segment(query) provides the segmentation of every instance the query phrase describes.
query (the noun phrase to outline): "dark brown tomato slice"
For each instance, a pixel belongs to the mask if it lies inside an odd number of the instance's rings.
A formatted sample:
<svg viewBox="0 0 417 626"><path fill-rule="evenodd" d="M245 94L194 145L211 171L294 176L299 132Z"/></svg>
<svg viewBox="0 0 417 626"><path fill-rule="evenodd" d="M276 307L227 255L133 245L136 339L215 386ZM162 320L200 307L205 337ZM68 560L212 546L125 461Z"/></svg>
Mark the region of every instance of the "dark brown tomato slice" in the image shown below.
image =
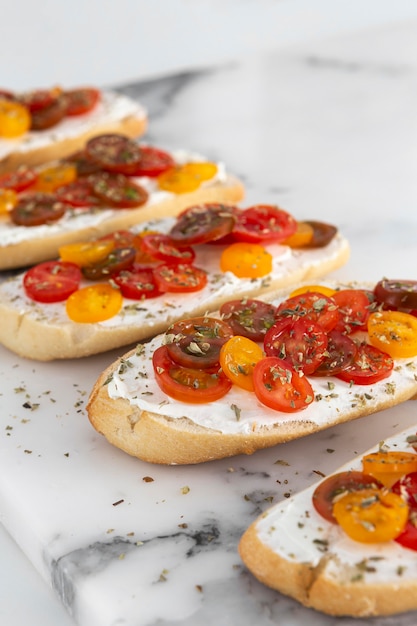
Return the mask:
<svg viewBox="0 0 417 626"><path fill-rule="evenodd" d="M378 302L389 308L398 308L413 309L417 308L417 281L411 280L383 279L377 283L374 289L375 298Z"/></svg>
<svg viewBox="0 0 417 626"><path fill-rule="evenodd" d="M220 309L221 316L232 328L234 334L243 336L257 342L263 341L267 330L275 323L276 307L271 304L255 299L244 299L230 301L223 304Z"/></svg>
<svg viewBox="0 0 417 626"><path fill-rule="evenodd" d="M305 220L305 222L313 228L313 235L311 239L304 247L309 248L319 248L327 246L337 234L338 230L334 225L323 222L317 221Z"/></svg>
<svg viewBox="0 0 417 626"><path fill-rule="evenodd" d="M60 187L56 189L55 194L58 199L74 207L97 207L101 205L101 201L93 192L92 184L86 179L78 179L68 184Z"/></svg>
<svg viewBox="0 0 417 626"><path fill-rule="evenodd" d="M165 264L157 266L153 271L157 285L162 292L183 293L190 293L203 289L207 283L207 273L203 270L191 264L178 263L180 264Z"/></svg>
<svg viewBox="0 0 417 626"><path fill-rule="evenodd" d="M57 199L55 195L51 194L37 193L32 193L21 197L18 203L10 213L10 218L16 225L30 227L45 224L59 220L71 206Z"/></svg>
<svg viewBox="0 0 417 626"><path fill-rule="evenodd" d="M105 259L93 265L83 267L82 270L84 276L90 280L99 280L112 277L114 275L133 266L136 255L136 249L132 247L125 248L114 248Z"/></svg>
<svg viewBox="0 0 417 626"><path fill-rule="evenodd" d="M143 176L155 178L170 168L175 166L174 158L167 152L160 149L149 146L140 146L140 159L136 168L132 167L130 173L131 176L136 176L140 177Z"/></svg>
<svg viewBox="0 0 417 626"><path fill-rule="evenodd" d="M77 178L82 177L88 176L102 171L102 169L99 165L88 158L85 150L80 150L68 156L65 160L75 165L77 172Z"/></svg>
<svg viewBox="0 0 417 626"><path fill-rule="evenodd" d="M117 284L124 298L135 300L143 300L158 297L161 293L156 284L152 269L133 265L132 269L123 270L112 276L112 280Z"/></svg>
<svg viewBox="0 0 417 626"><path fill-rule="evenodd" d="M336 501L346 494L355 491L359 491L371 487L380 488L382 484L369 474L365 474L359 471L343 471L329 476L318 485L313 493L312 502L315 509L323 518L332 523L337 523L333 513L333 506Z"/></svg>
<svg viewBox="0 0 417 626"><path fill-rule="evenodd" d="M31 130L38 131L46 130L53 127L63 120L66 114L66 105L65 100L61 95L52 101L49 105L31 112Z"/></svg>
<svg viewBox="0 0 417 626"><path fill-rule="evenodd" d="M394 367L394 360L387 354L375 347L365 343L357 345L357 352L351 364L335 376L346 382L361 385L369 385L389 377Z"/></svg>
<svg viewBox="0 0 417 626"><path fill-rule="evenodd" d="M193 368L207 368L215 366L219 363L220 350L224 343L233 336L233 332L230 326L225 322L219 319L210 317L198 317L179 321L171 325L166 332L166 347L171 359L180 365Z"/></svg>
<svg viewBox="0 0 417 626"><path fill-rule="evenodd" d="M13 92L9 90L4 89L0 89L0 99L3 99L11 101L15 101L18 99L17 95Z"/></svg>
<svg viewBox="0 0 417 626"><path fill-rule="evenodd" d="M170 236L161 234L150 234L142 237L142 247L145 253L158 260L163 261L166 263L193 263L195 256L195 252L191 246L186 246L178 247L173 241Z"/></svg>
<svg viewBox="0 0 417 626"><path fill-rule="evenodd" d="M178 245L192 245L205 243L217 240L232 232L235 221L236 208L231 206L220 204L203 204L191 207L182 212L178 217L176 223L169 232L171 239Z"/></svg>
<svg viewBox="0 0 417 626"><path fill-rule="evenodd" d="M142 187L130 180L125 175L106 172L97 174L91 175L88 179L92 185L93 193L101 200L103 205L113 208L135 208L144 205L148 198L148 192Z"/></svg>
<svg viewBox="0 0 417 626"><path fill-rule="evenodd" d="M78 289L81 279L81 270L76 264L62 261L46 261L30 268L25 274L23 280L24 289L27 295L33 300L44 303L60 302L65 300Z"/></svg>
<svg viewBox="0 0 417 626"><path fill-rule="evenodd" d="M367 295L364 290L356 289L344 289L334 293L332 297L338 306L341 318L335 328L348 334L357 330L362 330L367 328L367 322L370 311L370 303Z"/></svg>
<svg viewBox="0 0 417 626"><path fill-rule="evenodd" d="M141 149L135 141L121 134L113 133L115 134L105 134L94 137L87 142L85 150L88 158L99 165L102 169L113 172L129 175L136 170L139 165L141 157Z"/></svg>
<svg viewBox="0 0 417 626"><path fill-rule="evenodd" d="M357 353L357 347L354 341L345 334L336 330L332 330L327 335L328 343L324 358L318 367L314 372L314 376L332 376L339 373L352 363Z"/></svg>
<svg viewBox="0 0 417 626"><path fill-rule="evenodd" d="M287 212L274 205L255 205L239 213L237 220L233 229L233 235L236 240L245 242L254 243L282 242L296 232L297 228L297 221Z"/></svg>
<svg viewBox="0 0 417 626"><path fill-rule="evenodd" d="M64 92L63 96L66 102L66 115L71 116L78 116L89 112L95 107L99 100L101 95L98 89L90 87L86 87L63 91Z"/></svg>
<svg viewBox="0 0 417 626"><path fill-rule="evenodd" d="M265 334L264 343L264 348L266 356L274 356L287 363L294 368L297 372L301 372L306 375L312 374L318 367L325 357L328 341L326 332L317 324L311 321L303 319L292 320L291 318L282 318L275 323Z"/></svg>
<svg viewBox="0 0 417 626"><path fill-rule="evenodd" d="M0 188L9 189L19 192L27 189L35 183L38 178L37 172L32 168L25 165L22 165L12 172L7 173L0 176Z"/></svg>
<svg viewBox="0 0 417 626"><path fill-rule="evenodd" d="M311 291L290 297L279 305L277 311L277 317L301 318L309 320L319 324L324 330L329 331L336 326L340 319L340 315L338 307L333 298L318 292Z"/></svg>

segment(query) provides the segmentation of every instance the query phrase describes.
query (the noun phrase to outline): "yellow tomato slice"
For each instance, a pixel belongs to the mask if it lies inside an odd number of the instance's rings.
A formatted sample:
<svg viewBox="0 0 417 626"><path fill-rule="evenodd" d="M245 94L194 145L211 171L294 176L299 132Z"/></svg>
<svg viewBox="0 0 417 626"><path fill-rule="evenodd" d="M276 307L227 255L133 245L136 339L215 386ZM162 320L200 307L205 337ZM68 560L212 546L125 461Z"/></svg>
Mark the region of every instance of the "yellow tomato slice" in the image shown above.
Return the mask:
<svg viewBox="0 0 417 626"><path fill-rule="evenodd" d="M59 187L73 182L77 176L76 166L69 163L63 163L45 169L40 172L37 180L35 186L36 191L50 193L54 191Z"/></svg>
<svg viewBox="0 0 417 626"><path fill-rule="evenodd" d="M264 355L260 346L252 340L242 336L237 335L230 338L222 347L220 353L220 364L223 372L232 382L240 387L249 391L254 391L253 376L253 370L257 362L262 359Z"/></svg>
<svg viewBox="0 0 417 626"><path fill-rule="evenodd" d="M397 311L379 311L370 315L368 321L368 328L369 340L371 344L390 355L393 358L408 358L417 356L417 318L410 314Z"/></svg>
<svg viewBox="0 0 417 626"><path fill-rule="evenodd" d="M0 215L6 215L16 206L18 201L18 197L16 192L10 189L0 189Z"/></svg>
<svg viewBox="0 0 417 626"><path fill-rule="evenodd" d="M332 288L321 285L306 285L296 289L291 293L289 297L300 295L305 293L316 292L330 297L334 294L336 290L332 289Z"/></svg>
<svg viewBox="0 0 417 626"><path fill-rule="evenodd" d="M404 475L417 471L417 453L401 451L380 451L363 456L362 462L364 473L372 476L381 482L385 487L390 487L400 478Z"/></svg>
<svg viewBox="0 0 417 626"><path fill-rule="evenodd" d="M24 106L22 104L4 99L0 99L0 136L9 139L16 138L24 134L29 131L31 123L31 118L29 110Z"/></svg>
<svg viewBox="0 0 417 626"><path fill-rule="evenodd" d="M96 241L70 244L65 245L59 248L60 260L72 262L80 267L84 267L92 265L105 259L113 249L115 245L113 240L94 240Z"/></svg>
<svg viewBox="0 0 417 626"><path fill-rule="evenodd" d="M178 166L167 170L158 176L157 182L160 189L174 193L184 193L193 191L199 187L201 183L214 177L217 172L217 167L214 163L208 162L199 162L195 163L188 163L182 166Z"/></svg>
<svg viewBox="0 0 417 626"><path fill-rule="evenodd" d="M314 232L313 227L309 224L305 222L297 222L297 227L296 232L284 241L283 240L282 245L287 245L293 248L298 248L303 247L309 244L313 237Z"/></svg>
<svg viewBox="0 0 417 626"><path fill-rule="evenodd" d="M119 290L106 283L102 283L85 287L73 293L66 301L66 309L68 317L75 322L82 323L94 323L104 321L113 317L120 311L123 302L123 298Z"/></svg>
<svg viewBox="0 0 417 626"><path fill-rule="evenodd" d="M262 245L243 242L239 242L229 245L222 253L220 259L220 267L223 272L229 271L241 278L258 278L268 275L272 270L272 256Z"/></svg>
<svg viewBox="0 0 417 626"><path fill-rule="evenodd" d="M408 505L400 495L391 492L371 488L348 493L335 502L333 509L334 516L339 524L350 538L363 543L386 542L396 538L404 530L408 517Z"/></svg>

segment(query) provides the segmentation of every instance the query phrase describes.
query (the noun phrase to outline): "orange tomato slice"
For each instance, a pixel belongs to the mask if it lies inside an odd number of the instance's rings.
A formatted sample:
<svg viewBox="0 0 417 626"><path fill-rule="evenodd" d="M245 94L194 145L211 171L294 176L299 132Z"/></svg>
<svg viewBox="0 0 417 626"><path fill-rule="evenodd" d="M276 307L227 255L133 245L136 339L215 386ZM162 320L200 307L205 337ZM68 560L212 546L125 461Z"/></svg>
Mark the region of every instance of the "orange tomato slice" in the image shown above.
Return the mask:
<svg viewBox="0 0 417 626"><path fill-rule="evenodd" d="M272 265L273 257L264 247L259 244L255 244L243 242L240 242L229 245L222 253L220 259L220 267L223 272L229 271L239 278L259 278L268 275L272 270Z"/></svg>
<svg viewBox="0 0 417 626"><path fill-rule="evenodd" d="M16 138L24 134L29 131L31 124L31 116L29 110L22 104L4 99L0 99L0 137L8 139Z"/></svg>
<svg viewBox="0 0 417 626"><path fill-rule="evenodd" d="M404 475L417 471L417 453L401 451L380 451L363 456L362 460L363 468L363 472L374 477L387 487L391 487L396 481Z"/></svg>
<svg viewBox="0 0 417 626"><path fill-rule="evenodd" d="M96 241L68 244L59 248L60 260L72 262L80 267L84 267L92 265L105 259L115 246L114 240L105 239Z"/></svg>
<svg viewBox="0 0 417 626"><path fill-rule="evenodd" d="M193 191L199 187L202 182L209 180L214 177L217 172L217 165L210 162L197 162L193 163L188 163L182 166L178 166L167 170L158 176L157 182L160 189L174 193L185 193Z"/></svg>
<svg viewBox="0 0 417 626"><path fill-rule="evenodd" d="M338 523L349 537L359 542L365 543L386 542L396 538L403 530L407 522L409 507L403 498L395 493L371 488L354 491L348 493L335 502L333 509L333 513Z"/></svg>
<svg viewBox="0 0 417 626"><path fill-rule="evenodd" d="M38 178L35 184L35 190L46 193L50 193L56 190L57 188L75 181L77 174L76 166L69 163L64 163L49 167L39 172Z"/></svg>
<svg viewBox="0 0 417 626"><path fill-rule="evenodd" d="M368 321L368 326L369 342L374 346L387 353L393 358L408 358L417 356L417 318L410 314L398 311L379 311L370 315Z"/></svg>
<svg viewBox="0 0 417 626"><path fill-rule="evenodd" d="M253 375L253 371L256 364L264 356L261 347L253 341L243 336L235 335L228 340L222 347L220 351L220 363L223 373L235 384L240 387L249 391L254 391Z"/></svg>
<svg viewBox="0 0 417 626"><path fill-rule="evenodd" d="M312 226L306 222L297 222L297 228L294 234L293 234L284 241L283 240L282 245L286 245L293 248L298 248L303 247L309 244L313 238L314 230Z"/></svg>
<svg viewBox="0 0 417 626"><path fill-rule="evenodd" d="M0 189L0 215L6 215L17 205L18 201L18 197L15 191L8 189Z"/></svg>
<svg viewBox="0 0 417 626"><path fill-rule="evenodd" d="M334 294L336 290L332 289L332 288L321 285L306 285L298 288L293 291L288 297L297 296L306 293L317 292L330 297Z"/></svg>
<svg viewBox="0 0 417 626"><path fill-rule="evenodd" d="M123 298L119 290L106 283L101 284L96 284L80 289L72 294L66 302L66 309L68 317L73 321L79 323L95 323L107 320L113 317L120 311L123 302Z"/></svg>

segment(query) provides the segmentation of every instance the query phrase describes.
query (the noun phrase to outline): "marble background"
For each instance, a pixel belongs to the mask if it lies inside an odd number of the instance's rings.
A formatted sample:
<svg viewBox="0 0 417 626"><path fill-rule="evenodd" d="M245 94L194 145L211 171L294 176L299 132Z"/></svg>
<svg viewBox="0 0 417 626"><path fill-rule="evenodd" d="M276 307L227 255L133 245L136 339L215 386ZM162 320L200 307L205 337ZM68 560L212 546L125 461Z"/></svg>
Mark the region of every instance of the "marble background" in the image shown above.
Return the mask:
<svg viewBox="0 0 417 626"><path fill-rule="evenodd" d="M98 373L115 358L116 352L74 362L38 365L0 350L0 419L4 430L0 440L0 518L20 548L5 537L0 576L0 623L15 626L25 623L68 626L74 622L65 614L64 605L80 626L230 626L268 626L331 625L414 626L416 614L364 621L330 618L307 610L258 584L243 568L235 549L241 534L253 518L268 506L316 480L316 471L328 472L387 435L417 421L412 403L246 458L240 457L196 467L168 468L145 465L108 446L88 425L84 412L86 397ZM188 147L224 163L247 184L246 202L276 202L300 218L316 218L336 223L352 243L351 261L334 275L344 279L377 280L383 276L410 278L416 277L417 187L415 172L417 150L417 22L409 22L260 55L238 62L123 86L123 91L140 100L150 113L149 142L172 148ZM15 393L16 387L23 387L25 396ZM16 571L20 587L16 593ZM36 566L32 571L25 558Z"/></svg>

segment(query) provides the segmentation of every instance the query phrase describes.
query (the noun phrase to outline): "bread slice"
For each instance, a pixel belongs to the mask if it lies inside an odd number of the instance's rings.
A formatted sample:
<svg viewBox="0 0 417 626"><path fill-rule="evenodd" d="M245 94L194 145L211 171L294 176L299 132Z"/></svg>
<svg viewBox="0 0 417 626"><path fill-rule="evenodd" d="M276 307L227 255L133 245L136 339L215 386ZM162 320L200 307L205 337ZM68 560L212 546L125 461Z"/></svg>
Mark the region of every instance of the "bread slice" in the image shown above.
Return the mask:
<svg viewBox="0 0 417 626"><path fill-rule="evenodd" d="M86 324L72 322L66 314L65 303L44 304L35 302L25 295L22 285L23 273L13 277L0 284L0 343L21 356L43 361L57 359L78 358L102 352L143 340L165 331L172 322L181 318L205 314L208 310L217 310L222 303L235 297L252 296L269 293L302 280L313 280L336 269L347 261L349 254L348 241L338 233L331 242L323 248L293 250L286 246L272 245L267 247L274 257L272 273L262 279L240 279L229 272L221 273L219 263L221 246L207 244L196 247L195 265L206 270L209 282L202 290L192 293L164 294L156 298L143 301L124 300L123 307L119 314L105 322ZM136 227L134 231L149 230L168 232L175 222L175 218L143 223ZM227 194L225 189L217 188L219 200ZM215 201L216 188L207 188ZM235 195L238 190L233 187Z"/></svg>
<svg viewBox="0 0 417 626"><path fill-rule="evenodd" d="M266 585L295 599L303 605L331 615L363 617L390 615L403 612L417 610L417 553L394 542L363 544L350 539L338 525L328 522L312 506L312 495L317 485L313 485L306 490L272 507L251 524L240 540L239 551L243 561L256 578ZM413 451L407 441L409 435L416 435L417 425L412 428L386 440L385 445L396 450ZM362 454L338 470L360 470ZM368 452L378 450L379 444Z"/></svg>
<svg viewBox="0 0 417 626"><path fill-rule="evenodd" d="M412 397L417 393L416 367L417 359L399 359L389 378L371 385L355 386L332 377L310 377L315 400L300 412L284 413L270 409L257 401L255 394L234 386L222 399L206 404L188 404L174 400L161 391L155 379L152 366L152 355L165 339L159 336L125 355L109 366L99 377L91 393L87 408L89 418L94 428L105 436L110 443L130 454L148 462L166 464L191 464L243 454L247 454L282 443L391 407ZM284 298L278 298L271 300L276 304Z"/></svg>
<svg viewBox="0 0 417 626"><path fill-rule="evenodd" d="M101 93L101 100L91 112L81 116L66 118L50 129L42 131L32 131L17 139L8 139L0 138L0 174L11 172L21 165L34 166L65 157L81 149L90 138L103 133L121 133L133 138L143 135L146 130L148 120L146 110L141 104L130 98L115 92L107 91Z"/></svg>

